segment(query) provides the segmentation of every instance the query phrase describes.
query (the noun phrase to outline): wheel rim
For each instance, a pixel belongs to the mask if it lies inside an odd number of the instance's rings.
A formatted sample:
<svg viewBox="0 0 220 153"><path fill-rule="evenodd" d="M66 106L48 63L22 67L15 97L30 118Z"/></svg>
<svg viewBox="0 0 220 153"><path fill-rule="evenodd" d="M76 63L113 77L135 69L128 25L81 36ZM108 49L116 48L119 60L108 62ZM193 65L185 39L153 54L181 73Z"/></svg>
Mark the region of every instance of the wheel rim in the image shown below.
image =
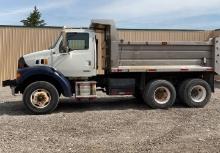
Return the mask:
<svg viewBox="0 0 220 153"><path fill-rule="evenodd" d="M34 107L42 109L48 106L51 100L51 95L47 90L43 89L38 89L33 92L32 93L30 98L31 102Z"/></svg>
<svg viewBox="0 0 220 153"><path fill-rule="evenodd" d="M165 104L166 103L170 100L171 94L170 90L166 87L162 87L164 86L160 87L159 87L155 90L154 95L154 99L157 103L161 104Z"/></svg>
<svg viewBox="0 0 220 153"><path fill-rule="evenodd" d="M198 85L194 86L191 90L191 94L190 92L192 100L195 102L199 103L205 100L205 99L207 95L206 89L202 86L201 85Z"/></svg>

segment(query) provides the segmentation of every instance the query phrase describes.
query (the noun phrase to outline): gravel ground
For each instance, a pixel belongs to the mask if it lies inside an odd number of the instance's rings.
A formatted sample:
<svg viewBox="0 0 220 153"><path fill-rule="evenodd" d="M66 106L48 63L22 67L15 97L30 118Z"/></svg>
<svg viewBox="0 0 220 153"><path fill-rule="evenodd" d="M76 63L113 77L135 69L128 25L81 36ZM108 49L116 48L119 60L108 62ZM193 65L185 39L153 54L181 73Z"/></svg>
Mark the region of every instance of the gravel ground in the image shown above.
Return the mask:
<svg viewBox="0 0 220 153"><path fill-rule="evenodd" d="M62 99L57 110L53 113L49 115L42 115L38 116L32 115L28 115L21 101L21 96L11 97L9 88L0 88L0 152L55 152L133 152L209 152L211 153L220 152L220 89L217 89L210 102L205 108L199 109L188 108L184 105L178 104L167 110L153 110L138 102L133 97L124 97L120 98L116 97L111 98L107 97L100 98L93 102L83 102L79 103L72 100Z"/></svg>

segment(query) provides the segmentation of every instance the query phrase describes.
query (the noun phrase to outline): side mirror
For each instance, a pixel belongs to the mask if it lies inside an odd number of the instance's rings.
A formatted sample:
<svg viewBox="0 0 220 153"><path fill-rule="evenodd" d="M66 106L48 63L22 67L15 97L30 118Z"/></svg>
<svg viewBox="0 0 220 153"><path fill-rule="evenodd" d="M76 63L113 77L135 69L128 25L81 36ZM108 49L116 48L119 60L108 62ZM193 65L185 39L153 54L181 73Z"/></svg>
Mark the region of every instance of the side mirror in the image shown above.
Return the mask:
<svg viewBox="0 0 220 153"><path fill-rule="evenodd" d="M62 46L60 50L60 53L64 55L71 54L69 53L70 49L68 47Z"/></svg>
<svg viewBox="0 0 220 153"><path fill-rule="evenodd" d="M69 53L70 50L68 46L63 46L63 44L60 48L60 53Z"/></svg>
<svg viewBox="0 0 220 153"><path fill-rule="evenodd" d="M66 47L62 45L61 47L60 45L60 53L66 53L67 51Z"/></svg>

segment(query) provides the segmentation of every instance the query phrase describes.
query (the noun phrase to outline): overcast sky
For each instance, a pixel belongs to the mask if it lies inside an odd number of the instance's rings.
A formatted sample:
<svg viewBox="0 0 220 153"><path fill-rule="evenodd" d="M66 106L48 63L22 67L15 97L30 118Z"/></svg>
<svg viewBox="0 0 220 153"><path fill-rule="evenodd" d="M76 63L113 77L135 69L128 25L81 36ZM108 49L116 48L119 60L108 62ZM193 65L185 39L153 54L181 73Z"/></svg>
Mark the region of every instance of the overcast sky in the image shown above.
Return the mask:
<svg viewBox="0 0 220 153"><path fill-rule="evenodd" d="M90 19L113 19L117 22L117 27L124 28L149 28L153 29L164 28L173 29L171 28L194 29L215 29L220 28L220 0L0 0L0 25L21 25L20 20L24 19L31 11L35 5L37 6L42 13L42 17L49 26L65 26L86 27L90 24Z"/></svg>

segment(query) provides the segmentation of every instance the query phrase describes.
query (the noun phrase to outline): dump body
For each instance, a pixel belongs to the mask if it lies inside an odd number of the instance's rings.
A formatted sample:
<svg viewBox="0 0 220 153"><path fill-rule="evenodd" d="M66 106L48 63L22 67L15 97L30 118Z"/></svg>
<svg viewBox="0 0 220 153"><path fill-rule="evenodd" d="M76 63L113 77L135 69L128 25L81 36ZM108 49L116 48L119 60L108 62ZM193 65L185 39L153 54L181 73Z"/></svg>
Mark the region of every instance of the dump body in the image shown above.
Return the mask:
<svg viewBox="0 0 220 153"><path fill-rule="evenodd" d="M133 35L123 37L123 32L125 36L130 30L123 31L115 28L114 22L107 22L104 20L93 20L91 26L91 28L97 29L102 31L103 39L104 37L106 41L100 40L98 45L100 46L97 52L97 54L102 56L98 56L98 70L100 67L112 72L147 72L151 71L162 72L175 72L186 71L195 72L214 71L218 74L220 71L216 69L219 65L217 61L219 57L218 49L219 44L218 37L208 38L207 36L207 40L195 41L191 40L187 41L180 41L172 40L170 37L164 41L153 41L148 39L148 37L140 37L134 38L135 34L131 29L130 33ZM139 30L138 36L142 36Z"/></svg>
<svg viewBox="0 0 220 153"><path fill-rule="evenodd" d="M211 38L208 42L197 42L193 41L183 42L122 42L124 41L118 42L113 42L112 55L111 62L112 60L112 66L113 70L118 68L123 69L129 71L138 71L136 72L147 71L153 69L156 71L166 72L170 71L173 72L182 70L197 71L202 71L211 70L214 66L214 60L215 56L214 51L214 42Z"/></svg>

